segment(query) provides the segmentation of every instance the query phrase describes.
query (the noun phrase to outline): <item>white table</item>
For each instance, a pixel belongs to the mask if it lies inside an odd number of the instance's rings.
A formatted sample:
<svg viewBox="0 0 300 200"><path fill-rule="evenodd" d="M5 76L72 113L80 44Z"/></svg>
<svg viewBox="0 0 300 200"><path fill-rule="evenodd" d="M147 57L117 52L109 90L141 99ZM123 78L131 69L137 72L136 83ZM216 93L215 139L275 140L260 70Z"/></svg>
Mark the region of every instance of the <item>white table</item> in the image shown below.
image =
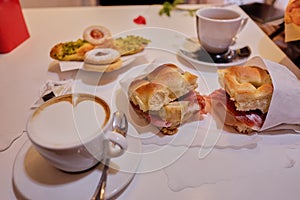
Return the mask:
<svg viewBox="0 0 300 200"><path fill-rule="evenodd" d="M49 79L65 79L74 78L74 72L60 74L49 67L53 61L49 56L50 49L56 42L75 40L81 36L83 29L90 25L97 24L108 26L113 34L118 34L127 30L146 27L160 27L175 30L190 37L196 37L195 26L195 19L184 12L173 11L171 17L158 16L159 5L154 6L132 6L110 7L87 7L65 8L24 9L24 15L31 37L10 53L0 55L0 80L1 96L0 105L1 109L0 148L7 150L0 153L1 163L1 176L0 193L1 199L16 199L12 186L12 171L14 159L21 146L27 139L26 134L22 134L26 128L26 122L31 106L38 96L40 87ZM271 145L264 146L257 142L257 146L242 148L238 151L233 148L219 149L214 151L217 157L223 154L227 156L232 154L238 157L238 152L256 161L256 153L264 155L274 152L279 152L284 161L278 160L274 157L270 158L269 164L273 162L280 162L279 167L274 167L274 171L269 165L263 170L255 169L256 163L250 163L254 166L253 170L245 169L245 176L234 176L230 178L207 183L193 187L186 187L181 190L175 191L176 179L169 178L167 174L172 174L170 170L157 170L152 172L137 174L131 183L120 195L119 199L284 199L299 199L300 193L298 188L299 182L299 165L298 165L300 149L296 144L284 143L275 147ZM259 56L280 63L284 64L299 76L299 72L297 68L285 55L256 25L253 21L249 20L249 22L239 36L238 39L251 47L252 56ZM147 20L147 25L136 25L132 20L142 14ZM7 148L12 140L21 135L21 137L14 142L11 147ZM236 5L231 7L244 14ZM188 171L188 166L194 163L188 163L183 170ZM194 149L190 149L189 155L193 153ZM198 170L197 174L202 173Z"/></svg>

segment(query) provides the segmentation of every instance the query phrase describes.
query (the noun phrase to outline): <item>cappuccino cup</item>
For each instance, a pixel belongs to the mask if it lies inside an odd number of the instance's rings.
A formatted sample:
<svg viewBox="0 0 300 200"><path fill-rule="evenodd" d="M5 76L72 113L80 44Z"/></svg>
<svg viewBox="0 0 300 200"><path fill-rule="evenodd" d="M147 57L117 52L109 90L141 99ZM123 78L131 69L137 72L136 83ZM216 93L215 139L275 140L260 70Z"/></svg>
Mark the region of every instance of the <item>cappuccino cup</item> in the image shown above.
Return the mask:
<svg viewBox="0 0 300 200"><path fill-rule="evenodd" d="M127 142L125 136L112 130L112 116L110 108L104 100L98 97L88 94L68 94L55 97L40 105L30 116L27 123L27 133L30 140L38 152L55 167L66 172L77 172L84 171L94 166L105 158L121 156L127 148Z"/></svg>
<svg viewBox="0 0 300 200"><path fill-rule="evenodd" d="M237 12L227 8L217 7L210 7L206 8L203 8L196 11L196 26L198 38L200 42L202 47L209 53L216 54L225 53L233 43L234 39L239 32L243 29L247 22L248 18L244 18Z"/></svg>

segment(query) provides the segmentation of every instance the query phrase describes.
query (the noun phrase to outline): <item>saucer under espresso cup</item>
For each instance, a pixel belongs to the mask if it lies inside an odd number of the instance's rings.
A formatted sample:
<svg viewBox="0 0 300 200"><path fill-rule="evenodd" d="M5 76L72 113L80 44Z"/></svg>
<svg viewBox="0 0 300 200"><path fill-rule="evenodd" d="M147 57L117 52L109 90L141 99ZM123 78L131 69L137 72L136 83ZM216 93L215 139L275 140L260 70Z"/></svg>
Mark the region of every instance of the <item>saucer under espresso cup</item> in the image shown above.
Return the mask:
<svg viewBox="0 0 300 200"><path fill-rule="evenodd" d="M196 19L197 35L202 47L209 53L214 54L221 54L227 52L229 48L232 44L236 36L244 27L247 22L248 18L244 18L237 12L233 10L227 8L217 7L209 7L207 8L203 8L196 11Z"/></svg>
<svg viewBox="0 0 300 200"><path fill-rule="evenodd" d="M98 97L88 94L67 94L61 96L55 97L40 105L30 116L27 123L27 133L30 140L38 152L55 167L61 170L69 172L79 172L89 169L94 166L105 157L117 157L123 154L127 147L127 141L125 137L118 133L112 131L112 116L110 108L104 100Z"/></svg>

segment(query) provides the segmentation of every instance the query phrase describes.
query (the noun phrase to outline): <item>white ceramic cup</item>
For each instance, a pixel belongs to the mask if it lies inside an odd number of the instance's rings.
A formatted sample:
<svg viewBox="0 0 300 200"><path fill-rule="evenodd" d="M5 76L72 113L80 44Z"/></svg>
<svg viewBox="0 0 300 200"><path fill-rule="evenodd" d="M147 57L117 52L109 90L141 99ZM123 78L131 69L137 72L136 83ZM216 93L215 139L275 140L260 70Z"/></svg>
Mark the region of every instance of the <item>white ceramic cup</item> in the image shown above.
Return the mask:
<svg viewBox="0 0 300 200"><path fill-rule="evenodd" d="M247 22L248 18L244 18L237 12L227 8L217 7L209 7L207 8L203 8L196 11L196 20L197 32L198 38L202 46L207 52L217 54L226 52L232 43L237 34L242 30Z"/></svg>
<svg viewBox="0 0 300 200"><path fill-rule="evenodd" d="M78 172L86 170L94 166L106 157L116 157L122 155L127 148L127 144L126 137L112 130L112 116L110 108L106 102L100 98L89 94L68 94L53 98L44 103L35 110L28 119L27 126L27 134L32 143L39 153L54 166L61 170L69 172Z"/></svg>

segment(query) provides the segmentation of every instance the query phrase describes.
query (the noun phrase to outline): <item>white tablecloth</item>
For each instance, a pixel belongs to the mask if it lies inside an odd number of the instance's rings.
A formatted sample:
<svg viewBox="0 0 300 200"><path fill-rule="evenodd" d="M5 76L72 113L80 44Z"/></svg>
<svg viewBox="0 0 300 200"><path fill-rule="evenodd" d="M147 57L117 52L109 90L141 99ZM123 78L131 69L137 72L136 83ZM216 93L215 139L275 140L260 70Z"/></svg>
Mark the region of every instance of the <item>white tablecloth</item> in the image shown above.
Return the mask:
<svg viewBox="0 0 300 200"><path fill-rule="evenodd" d="M74 78L77 73L73 71L61 73L49 55L50 48L57 42L75 40L82 36L82 32L87 26L97 24L109 27L112 33L116 35L128 30L146 27L160 27L175 30L189 37L196 37L195 26L195 18L190 16L187 12L173 11L170 17L157 15L161 6L155 6L90 7L29 9L24 9L24 15L31 37L10 53L0 55L1 122L0 131L0 149L6 150L0 153L1 163L1 182L0 193L2 199L16 199L12 186L12 171L14 159L23 142L27 140L26 134L22 133L26 130L26 121L30 111L30 107L39 95L39 89L48 79L59 80ZM299 160L299 148L297 143L293 144L289 140L285 143L284 136L281 144L274 144L273 140L249 137L242 148L234 148L216 149L210 158L205 163L196 162L195 166L199 166L199 171L189 172L189 165L193 165L191 162L199 149L195 148L189 149L183 157L177 160L175 164L168 166L164 169L146 173L137 174L132 183L120 194L119 199L268 199L299 199L300 194L297 185L299 185L299 168L297 164ZM238 37L238 41L242 44L249 45L252 51L251 56L259 56L276 62L283 63L299 75L296 67L270 39L259 29L253 21L250 20ZM146 25L134 24L133 19L140 15L144 16L147 21ZM201 174L216 174L216 176L205 179ZM106 96L110 91L104 86L103 93L99 96ZM247 168L238 169L240 159L242 166L251 165ZM6 149L16 138L23 134L11 147ZM150 149L158 146L152 144L145 147ZM244 14L236 5L231 7ZM94 89L88 86L84 90ZM236 162L226 162L232 159ZM137 60L131 65L138 64ZM220 159L225 162L220 163Z"/></svg>

